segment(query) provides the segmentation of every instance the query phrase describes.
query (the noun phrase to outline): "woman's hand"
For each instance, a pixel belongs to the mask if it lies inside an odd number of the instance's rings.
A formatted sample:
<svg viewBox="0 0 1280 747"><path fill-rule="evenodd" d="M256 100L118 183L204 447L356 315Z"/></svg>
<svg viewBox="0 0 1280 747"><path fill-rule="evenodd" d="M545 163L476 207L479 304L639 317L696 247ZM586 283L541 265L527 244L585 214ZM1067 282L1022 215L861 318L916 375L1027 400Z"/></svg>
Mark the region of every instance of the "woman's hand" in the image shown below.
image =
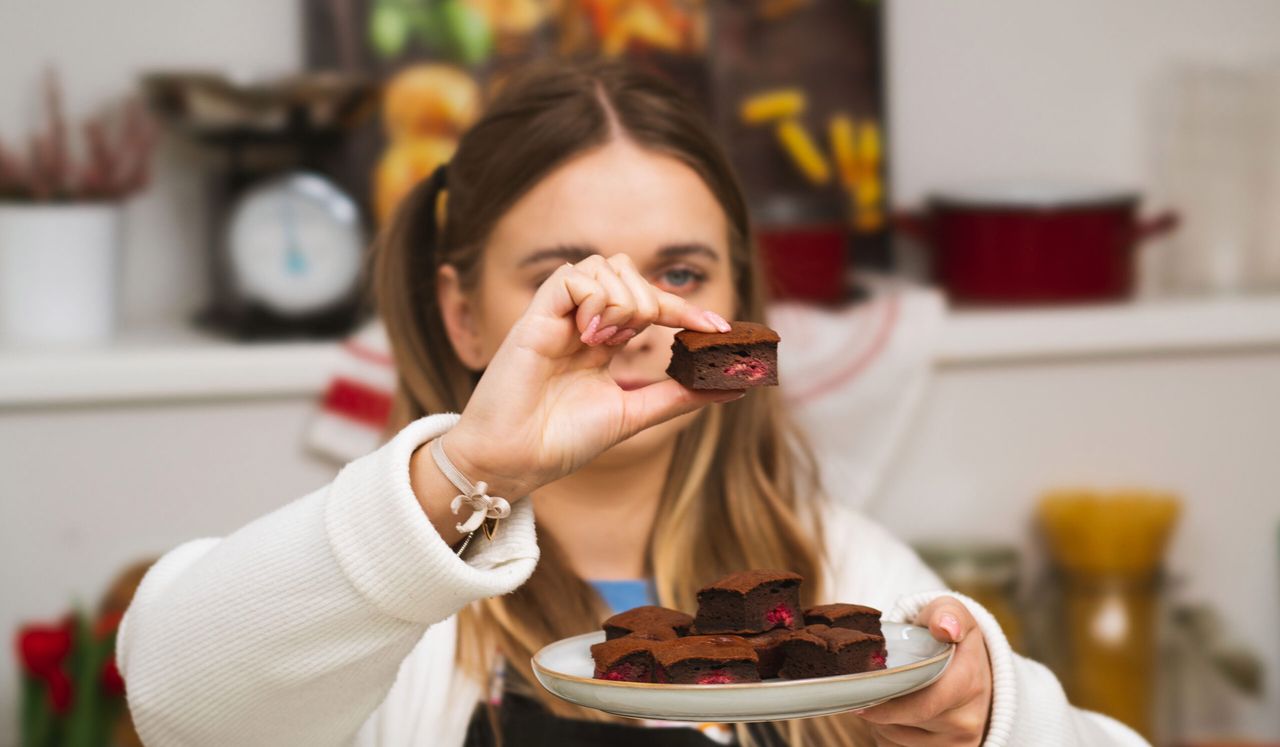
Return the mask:
<svg viewBox="0 0 1280 747"><path fill-rule="evenodd" d="M969 747L981 744L990 712L993 691L992 674L984 638L974 619L962 603L952 597L941 597L926 606L917 618L916 624L928 627L935 639L958 644L952 661L939 679L922 690L858 712L869 725L877 745L927 746L958 745Z"/></svg>
<svg viewBox="0 0 1280 747"><path fill-rule="evenodd" d="M709 332L729 331L726 321L650 284L637 270L628 256L621 253L606 259L598 255L559 268L540 286L528 308L512 328L486 368L457 425L445 438L445 450L465 475L488 482L491 494L515 499L571 473L607 449L646 428L705 405L740 398L741 392L694 392L669 379L632 391L621 390L608 373L609 364L620 345L651 324Z"/></svg>

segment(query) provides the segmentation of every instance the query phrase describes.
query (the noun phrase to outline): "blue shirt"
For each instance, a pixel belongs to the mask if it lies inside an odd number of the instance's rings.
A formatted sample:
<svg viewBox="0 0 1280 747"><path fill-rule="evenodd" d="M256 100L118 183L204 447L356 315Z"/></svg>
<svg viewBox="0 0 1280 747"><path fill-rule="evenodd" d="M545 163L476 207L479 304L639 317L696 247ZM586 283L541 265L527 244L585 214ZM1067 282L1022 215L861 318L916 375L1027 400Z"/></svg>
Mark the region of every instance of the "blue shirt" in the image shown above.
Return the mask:
<svg viewBox="0 0 1280 747"><path fill-rule="evenodd" d="M589 582L601 596L613 614L628 610L636 607L656 604L656 592L651 579L625 579L623 580L593 580Z"/></svg>

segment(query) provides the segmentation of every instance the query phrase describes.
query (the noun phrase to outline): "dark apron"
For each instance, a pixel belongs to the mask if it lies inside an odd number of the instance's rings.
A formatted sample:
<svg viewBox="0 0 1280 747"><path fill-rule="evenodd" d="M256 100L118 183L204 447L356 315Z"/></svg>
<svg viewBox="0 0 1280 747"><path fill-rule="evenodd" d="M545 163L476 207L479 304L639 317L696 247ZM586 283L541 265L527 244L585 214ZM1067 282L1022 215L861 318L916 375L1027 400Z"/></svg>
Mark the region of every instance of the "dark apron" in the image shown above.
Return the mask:
<svg viewBox="0 0 1280 747"><path fill-rule="evenodd" d="M522 683L508 674L509 681L503 691L502 702L493 708L493 719L484 704L479 704L473 713L466 736L465 747L497 747L495 728L502 734L502 747L597 747L602 744L611 747L724 747L693 728L669 727L647 727L607 722L586 721L559 717L546 710L533 696L520 693ZM749 729L759 745L782 745L772 728L760 724L750 724Z"/></svg>

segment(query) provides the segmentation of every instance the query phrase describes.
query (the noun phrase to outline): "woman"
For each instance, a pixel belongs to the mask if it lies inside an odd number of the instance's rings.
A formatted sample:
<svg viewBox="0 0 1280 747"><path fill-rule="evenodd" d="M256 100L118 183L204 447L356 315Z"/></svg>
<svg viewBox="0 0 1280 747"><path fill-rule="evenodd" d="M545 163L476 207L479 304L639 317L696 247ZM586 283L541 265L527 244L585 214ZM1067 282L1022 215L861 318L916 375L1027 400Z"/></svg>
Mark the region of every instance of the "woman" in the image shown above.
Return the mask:
<svg viewBox="0 0 1280 747"><path fill-rule="evenodd" d="M149 574L123 623L119 657L138 731L153 744L217 745L587 744L708 745L731 738L741 743L955 745L1144 744L1116 721L1072 709L1046 669L1013 655L993 618L973 602L946 590L908 549L875 525L818 494L815 466L772 390L709 393L689 391L664 375L675 330L725 331L724 318L763 320L762 295L743 197L719 148L690 105L662 83L619 67L544 70L509 84L460 144L455 159L410 195L378 247L374 272L378 300L400 373L395 434L383 448L346 466L331 484L225 537L193 541L170 552ZM806 602L855 601L880 607L958 645L954 661L938 681L917 693L856 713L732 731L641 725L556 701L531 682L529 655L550 641L594 629L612 611L651 601L691 611L698 586L727 572L758 567L791 569L806 576ZM450 466L511 503L492 535L460 532ZM501 500L475 504L495 517L505 513Z"/></svg>

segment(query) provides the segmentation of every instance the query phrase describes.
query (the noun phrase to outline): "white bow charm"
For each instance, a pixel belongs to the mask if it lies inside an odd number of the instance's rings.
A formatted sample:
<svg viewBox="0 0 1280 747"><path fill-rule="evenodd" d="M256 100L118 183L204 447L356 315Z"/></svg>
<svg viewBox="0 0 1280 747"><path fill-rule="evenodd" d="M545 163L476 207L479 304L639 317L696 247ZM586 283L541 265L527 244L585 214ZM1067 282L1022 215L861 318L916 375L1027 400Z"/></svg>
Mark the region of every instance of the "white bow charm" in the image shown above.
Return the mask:
<svg viewBox="0 0 1280 747"><path fill-rule="evenodd" d="M451 503L451 510L453 514L457 515L464 504L471 508L473 512L467 520L456 525L456 529L461 533L467 533L475 531L487 518L500 519L508 517L510 513L510 505L508 501L501 497L486 495L488 485L483 481L479 481L469 493L461 493L455 496Z"/></svg>

